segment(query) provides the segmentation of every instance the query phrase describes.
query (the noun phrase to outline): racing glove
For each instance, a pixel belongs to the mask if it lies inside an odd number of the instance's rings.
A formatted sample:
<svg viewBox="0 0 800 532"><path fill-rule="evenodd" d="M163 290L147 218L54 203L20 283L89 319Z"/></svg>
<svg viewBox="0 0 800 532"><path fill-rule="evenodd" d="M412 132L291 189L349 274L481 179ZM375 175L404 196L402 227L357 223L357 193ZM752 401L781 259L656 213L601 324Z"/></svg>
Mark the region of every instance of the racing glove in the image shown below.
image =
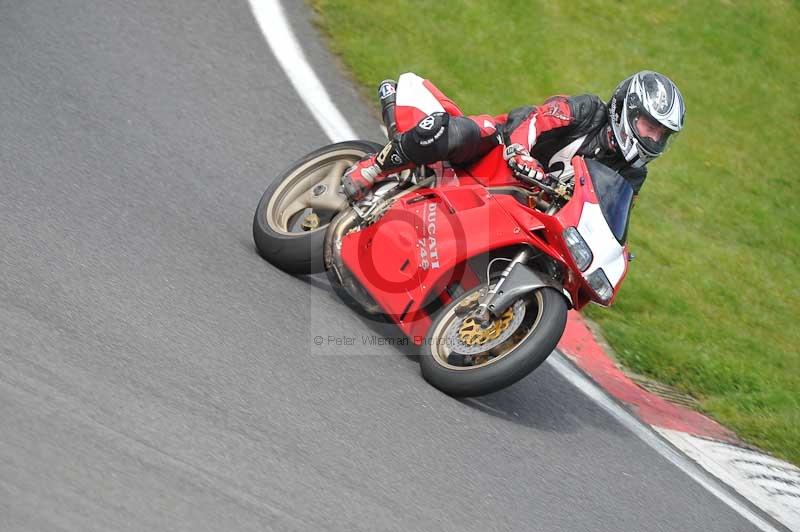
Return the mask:
<svg viewBox="0 0 800 532"><path fill-rule="evenodd" d="M503 156L509 166L517 177L525 181L541 182L545 180L546 174L538 161L531 156L528 150L519 144L515 143L506 147Z"/></svg>

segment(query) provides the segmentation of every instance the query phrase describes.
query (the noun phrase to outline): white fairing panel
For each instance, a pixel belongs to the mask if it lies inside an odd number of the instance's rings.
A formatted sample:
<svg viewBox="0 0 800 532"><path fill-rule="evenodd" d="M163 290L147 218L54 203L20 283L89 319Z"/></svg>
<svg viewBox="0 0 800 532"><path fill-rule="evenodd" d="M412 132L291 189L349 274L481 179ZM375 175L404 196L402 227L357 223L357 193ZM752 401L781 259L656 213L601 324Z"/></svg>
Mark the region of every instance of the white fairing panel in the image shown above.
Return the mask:
<svg viewBox="0 0 800 532"><path fill-rule="evenodd" d="M627 262L624 253L624 249L615 238L603 215L599 205L586 202L584 206L577 229L593 253L593 261L584 275L587 276L599 268L603 269L611 284L616 288L624 274L627 266Z"/></svg>
<svg viewBox="0 0 800 532"><path fill-rule="evenodd" d="M444 108L432 93L423 85L424 79L413 73L408 72L401 75L398 80L396 103L397 106L415 107L427 115L436 112L444 112Z"/></svg>

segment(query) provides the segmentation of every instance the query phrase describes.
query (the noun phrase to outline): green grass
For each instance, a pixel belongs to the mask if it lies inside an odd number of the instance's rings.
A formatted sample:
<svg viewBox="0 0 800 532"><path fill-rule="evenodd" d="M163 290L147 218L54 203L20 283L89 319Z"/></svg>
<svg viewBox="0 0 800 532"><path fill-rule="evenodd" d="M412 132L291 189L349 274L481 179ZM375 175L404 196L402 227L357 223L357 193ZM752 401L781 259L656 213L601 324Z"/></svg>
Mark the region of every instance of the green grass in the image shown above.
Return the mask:
<svg viewBox="0 0 800 532"><path fill-rule="evenodd" d="M797 66L797 51L800 46L800 7L793 1L731 2L574 1L567 3L516 1L422 1L311 0L321 27L326 31L332 46L373 101L377 82L410 70L432 80L468 113L502 113L521 105L540 102L552 94L596 93L606 100L618 81L636 70L648 68L664 72L676 81L687 101L687 126L664 157L653 164L632 219L631 248L638 255L614 309L589 311L625 365L696 396L707 413L735 430L743 439L800 464L800 276L798 272L800 190L796 152L800 134L800 70Z"/></svg>

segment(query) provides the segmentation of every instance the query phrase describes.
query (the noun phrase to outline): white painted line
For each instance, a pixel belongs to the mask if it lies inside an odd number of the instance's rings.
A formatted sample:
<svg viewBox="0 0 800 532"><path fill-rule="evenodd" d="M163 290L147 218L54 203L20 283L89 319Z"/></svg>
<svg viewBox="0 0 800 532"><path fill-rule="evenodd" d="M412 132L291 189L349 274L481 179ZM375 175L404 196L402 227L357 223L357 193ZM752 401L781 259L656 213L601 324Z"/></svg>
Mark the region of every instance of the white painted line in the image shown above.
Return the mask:
<svg viewBox="0 0 800 532"><path fill-rule="evenodd" d="M752 501L790 529L800 531L800 470L793 465L763 454L720 442L703 439L681 432L661 428L657 428L658 432L674 445L712 474Z"/></svg>
<svg viewBox="0 0 800 532"><path fill-rule="evenodd" d="M249 0L252 10L271 49L299 94L333 142L355 137L352 130L328 96L324 88L308 63L289 26L278 0ZM569 382L595 402L656 451L675 465L699 484L754 525L764 532L780 532L775 527L720 486L703 470L660 438L650 429L608 397L600 388L576 369L556 351L548 359L548 363Z"/></svg>
<svg viewBox="0 0 800 532"><path fill-rule="evenodd" d="M280 3L276 0L250 0L250 5L255 18L270 48L294 87L325 133L334 142L357 139L356 135L330 98L325 88L308 62L287 20Z"/></svg>

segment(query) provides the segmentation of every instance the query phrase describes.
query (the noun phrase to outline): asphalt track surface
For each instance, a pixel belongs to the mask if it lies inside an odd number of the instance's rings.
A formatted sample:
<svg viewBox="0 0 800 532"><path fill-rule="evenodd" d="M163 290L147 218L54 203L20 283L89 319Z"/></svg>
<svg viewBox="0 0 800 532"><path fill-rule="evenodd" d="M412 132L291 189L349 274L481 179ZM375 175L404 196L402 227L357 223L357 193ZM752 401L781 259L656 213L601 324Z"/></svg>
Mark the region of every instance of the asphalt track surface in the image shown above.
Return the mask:
<svg viewBox="0 0 800 532"><path fill-rule="evenodd" d="M327 141L268 50L246 2L75 1L0 2L0 530L86 531L133 530L404 530L682 530L724 531L753 530L752 526L637 438L547 366L511 388L478 400L455 401L425 384L406 346L364 345L362 334L396 339L398 331L366 322L340 303L320 279L289 277L261 260L254 251L250 230L252 212L269 179L294 159ZM331 60L300 3L287 5L292 24L318 74L353 127L366 138L377 138L377 122ZM353 339L354 345L331 345L328 335Z"/></svg>

